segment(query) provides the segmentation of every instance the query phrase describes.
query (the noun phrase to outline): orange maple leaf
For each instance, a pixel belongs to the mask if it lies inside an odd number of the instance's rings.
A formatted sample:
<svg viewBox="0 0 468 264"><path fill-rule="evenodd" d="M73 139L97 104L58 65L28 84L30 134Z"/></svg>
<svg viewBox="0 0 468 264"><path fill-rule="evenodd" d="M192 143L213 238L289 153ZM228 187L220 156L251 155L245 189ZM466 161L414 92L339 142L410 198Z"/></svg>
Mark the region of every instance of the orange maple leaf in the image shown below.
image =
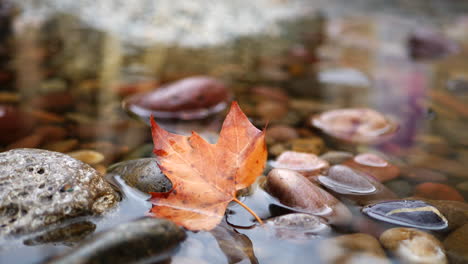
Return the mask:
<svg viewBox="0 0 468 264"><path fill-rule="evenodd" d="M163 129L151 117L152 133L154 145L154 151L159 166L162 171L171 181L173 185L173 189L166 193L152 193L151 201L153 205L151 212L154 216L168 219L191 230L209 230L214 228L221 220L225 212L228 203L234 200L251 212L248 208L236 199L236 191L250 186L263 171L267 155L265 140L265 133L253 126L239 107L237 103L233 102L221 130L219 140L215 145L207 142L195 132L189 137L171 133ZM257 216L258 221L262 222Z"/></svg>

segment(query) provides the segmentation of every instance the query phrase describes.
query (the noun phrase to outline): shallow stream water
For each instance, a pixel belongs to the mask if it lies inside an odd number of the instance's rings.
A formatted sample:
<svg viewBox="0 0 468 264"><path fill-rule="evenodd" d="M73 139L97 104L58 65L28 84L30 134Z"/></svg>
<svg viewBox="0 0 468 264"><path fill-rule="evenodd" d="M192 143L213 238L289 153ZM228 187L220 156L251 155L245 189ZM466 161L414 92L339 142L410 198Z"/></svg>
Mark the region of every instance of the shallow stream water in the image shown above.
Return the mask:
<svg viewBox="0 0 468 264"><path fill-rule="evenodd" d="M468 53L468 4L461 1L319 1L260 1L245 14L248 4L243 2L232 6L201 1L199 5L169 7L170 1L123 1L118 9L118 1L72 1L44 0L15 3L10 17L3 20L0 8L0 21L12 24L1 32L5 37L0 44L0 105L12 105L29 113L32 128L51 122L67 131L67 136L59 140L76 140L76 144L65 152L81 149L93 149L104 154L105 159L94 167L104 174L107 167L120 161L153 156L149 125L122 109L122 100L129 94L148 91L162 85L188 76L204 74L224 79L245 112L257 126L284 124L293 127L305 135L317 135L324 139L326 150L346 150L354 153L371 152L382 154L402 169L403 174L413 168L427 169L447 176L443 183L456 189L466 202L468 198ZM320 263L319 244L328 237L359 232L376 234L390 226L376 220L366 227L367 220L356 206L344 201L355 217L355 225L334 229L328 236L298 240L283 239L255 223L251 215L238 205L230 204L222 225L212 232L187 232L188 236L172 254L172 263ZM312 129L308 121L309 116L327 110L348 107L370 107L392 117L400 125L397 133L387 141L376 145L339 145ZM274 33L278 28L277 21L292 20L296 17L315 19L310 48L315 52L304 67L303 61L285 56L252 63L248 58L284 35ZM23 242L32 236L16 238L0 238L0 263L40 263L74 248L75 244L52 243L29 246ZM118 207L99 217L85 218L97 225L94 232L103 231L122 223L145 216L151 207L146 195L133 190L118 178L117 183L124 196ZM289 106L287 119L277 120L255 105L258 100L251 88L265 85L279 87L286 94ZM222 114L214 118L197 121L163 121L170 130L184 134L194 129L204 136L216 140ZM264 220L276 214L275 205L282 205L256 184L242 200ZM430 41L442 41L446 50L428 50L425 58L410 57L411 46L407 40L420 30L438 33ZM385 184L401 198L412 196L417 182L401 177ZM20 138L2 140L1 148L22 147L49 148L54 139L44 139L39 143L20 139L28 138L28 134ZM272 39L242 46L242 39L266 33ZM266 68L261 78L242 66ZM298 47L292 40L276 45L294 50ZM448 233L436 232L435 236L442 242ZM269 160L277 156L271 144L269 150ZM308 28L296 24L292 27L307 32ZM230 243L235 250L227 250L223 243ZM282 53L272 49L265 54ZM222 22L224 12L230 15ZM223 54L204 57L215 52Z"/></svg>

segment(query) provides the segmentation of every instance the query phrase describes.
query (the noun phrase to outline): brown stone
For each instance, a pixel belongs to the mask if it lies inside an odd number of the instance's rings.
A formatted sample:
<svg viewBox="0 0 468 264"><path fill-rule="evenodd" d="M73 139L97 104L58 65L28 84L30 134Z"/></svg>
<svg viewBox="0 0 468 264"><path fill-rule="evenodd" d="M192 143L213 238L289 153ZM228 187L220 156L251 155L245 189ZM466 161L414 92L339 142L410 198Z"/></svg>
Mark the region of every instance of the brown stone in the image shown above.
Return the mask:
<svg viewBox="0 0 468 264"><path fill-rule="evenodd" d="M382 264L384 263L389 264L390 262L387 258L385 253L377 239L367 234L359 233L354 234L343 235L333 238L327 239L321 242L319 246L319 251L320 257L323 263L343 264L346 263L369 263Z"/></svg>
<svg viewBox="0 0 468 264"><path fill-rule="evenodd" d="M444 252L444 249L440 241L430 234L413 228L408 228L400 227L398 228L393 228L386 231L380 236L380 241L384 247L388 249L401 259L403 263L416 263L421 264L425 263L444 264L448 262Z"/></svg>
<svg viewBox="0 0 468 264"><path fill-rule="evenodd" d="M364 153L356 156L352 159L343 164L368 174L375 178L381 182L385 182L394 179L398 177L400 173L400 169L396 166L392 164L380 157L374 154L370 153Z"/></svg>
<svg viewBox="0 0 468 264"><path fill-rule="evenodd" d="M333 224L347 224L351 219L351 214L347 207L330 194L312 183L299 173L290 170L282 169L274 169L268 174L267 178L266 189L282 203L288 206L299 209L299 210L323 217Z"/></svg>
<svg viewBox="0 0 468 264"><path fill-rule="evenodd" d="M451 233L444 241L443 243L450 261L450 263L457 264L468 263L468 224L465 224Z"/></svg>

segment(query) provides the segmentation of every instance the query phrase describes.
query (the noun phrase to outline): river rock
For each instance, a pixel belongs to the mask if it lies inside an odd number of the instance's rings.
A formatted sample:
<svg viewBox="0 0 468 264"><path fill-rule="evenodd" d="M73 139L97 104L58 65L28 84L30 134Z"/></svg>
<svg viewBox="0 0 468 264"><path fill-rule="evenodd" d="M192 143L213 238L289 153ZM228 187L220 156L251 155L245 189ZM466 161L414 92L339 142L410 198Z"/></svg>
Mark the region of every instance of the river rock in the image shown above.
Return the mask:
<svg viewBox="0 0 468 264"><path fill-rule="evenodd" d="M182 228L167 220L151 218L144 218L131 222L122 224L108 231L101 233L95 235L64 255L49 262L55 264L63 263L71 264L126 263L152 263L151 259L160 261L169 257L168 253L178 245L181 241L185 239L186 235Z"/></svg>
<svg viewBox="0 0 468 264"><path fill-rule="evenodd" d="M153 192L167 192L172 189L172 184L170 180L165 176L159 168L155 159L153 158L145 158L139 159L126 161L113 165L110 170L110 175L114 177L119 175L128 185L146 193Z"/></svg>
<svg viewBox="0 0 468 264"><path fill-rule="evenodd" d="M408 40L408 44L409 54L412 58L417 59L434 59L443 57L457 52L459 48L457 44L452 40L449 39L441 33L428 29L418 29L409 36Z"/></svg>
<svg viewBox="0 0 468 264"><path fill-rule="evenodd" d="M431 230L441 230L448 227L448 222L444 215L435 207L423 201L417 200L397 200L391 201L382 202L366 206L362 210L362 212L372 218L393 224Z"/></svg>
<svg viewBox="0 0 468 264"><path fill-rule="evenodd" d="M213 113L223 110L226 106L230 96L227 88L220 80L205 76L197 76L180 80L157 89L148 93L138 94L125 99L124 104L127 109L139 116L144 117L148 117L152 115L157 118L168 118L191 119L196 119L203 118Z"/></svg>
<svg viewBox="0 0 468 264"><path fill-rule="evenodd" d="M325 149L326 148L325 143L323 139L319 137L310 137L306 138L299 138L291 140L289 142L293 151L299 152L312 153L310 154L320 155Z"/></svg>
<svg viewBox="0 0 468 264"><path fill-rule="evenodd" d="M54 245L63 244L68 246L72 246L78 242L82 240L94 232L97 226L93 223L88 221L81 221L83 222L72 223L68 225L54 229L46 231L24 241L23 243L26 245L31 246L49 243L53 243Z"/></svg>
<svg viewBox="0 0 468 264"><path fill-rule="evenodd" d="M381 182L385 182L394 179L400 175L400 169L396 166L390 163L384 159L375 154L371 153L364 153L356 156L352 159L343 164L368 174L372 176Z"/></svg>
<svg viewBox="0 0 468 264"><path fill-rule="evenodd" d="M360 263L364 263L389 264L390 262L387 258L385 253L377 239L367 234L359 233L354 234L344 235L324 240L320 243L319 248L320 257L323 263L343 264Z"/></svg>
<svg viewBox="0 0 468 264"><path fill-rule="evenodd" d="M311 124L315 127L321 130L326 134L342 141L353 143L374 143L379 142L385 139L396 131L398 127L394 122L380 113L374 110L366 108L351 108L345 109L331 110L312 117Z"/></svg>
<svg viewBox="0 0 468 264"><path fill-rule="evenodd" d="M403 171L402 176L404 178L407 180L414 182L443 182L447 181L448 177L444 174L438 171L421 168L408 168Z"/></svg>
<svg viewBox="0 0 468 264"><path fill-rule="evenodd" d="M309 178L315 178L320 172L325 170L329 167L328 162L318 157L314 154L304 153L292 151L285 151L274 161L269 164L274 168L287 169L291 170L296 171Z"/></svg>
<svg viewBox="0 0 468 264"><path fill-rule="evenodd" d="M369 176L344 165L332 165L325 175L321 175L317 177L318 181L327 188L336 194L347 198L360 205L366 205L375 202L385 200L397 199L397 196L380 182Z"/></svg>
<svg viewBox="0 0 468 264"><path fill-rule="evenodd" d="M325 160L327 161L332 165L340 164L352 158L353 158L354 155L352 153L343 151L328 151L320 156L320 158Z"/></svg>
<svg viewBox="0 0 468 264"><path fill-rule="evenodd" d="M61 153L36 149L14 149L0 154L0 234L25 233L35 231L42 227L67 219L83 215L100 214L114 206L119 198L117 194L105 180L90 166Z"/></svg>
<svg viewBox="0 0 468 264"><path fill-rule="evenodd" d="M448 228L451 230L455 229L463 225L468 223L468 203L464 202L445 200L425 200L425 201L438 209L446 218L448 220L449 226Z"/></svg>
<svg viewBox="0 0 468 264"><path fill-rule="evenodd" d="M314 184L302 175L294 171L283 169L274 169L267 175L266 189L282 203L286 205L311 214L320 216L328 220L329 223L336 224L347 224L351 219L351 214L348 208L330 194Z"/></svg>
<svg viewBox="0 0 468 264"><path fill-rule="evenodd" d="M283 142L291 140L299 137L298 132L293 128L289 126L281 125L277 125L267 128L266 136L266 140L268 144L272 144L278 142Z"/></svg>
<svg viewBox="0 0 468 264"><path fill-rule="evenodd" d="M443 243L450 261L450 263L457 264L468 263L468 224L466 224L461 227L457 229L447 236Z"/></svg>
<svg viewBox="0 0 468 264"><path fill-rule="evenodd" d="M429 199L438 200L450 200L464 202L465 200L463 196L454 188L450 186L443 184L439 183L425 182L427 183L422 183L416 186L414 190L414 196L421 197Z"/></svg>
<svg viewBox="0 0 468 264"><path fill-rule="evenodd" d="M304 240L321 237L329 233L331 230L330 226L320 217L308 214L298 213L293 213L276 217L269 219L265 222L266 227L270 229L274 232L275 237L281 239Z"/></svg>
<svg viewBox="0 0 468 264"><path fill-rule="evenodd" d="M400 259L402 263L425 264L447 264L447 259L443 247L440 241L430 234L413 228L405 228L401 227L399 228L394 228L386 230L380 237L380 241L385 248L393 252Z"/></svg>
<svg viewBox="0 0 468 264"><path fill-rule="evenodd" d="M3 131L0 134L0 144L8 144L25 136L31 131L34 124L30 116L16 107L9 105L0 105L0 129Z"/></svg>

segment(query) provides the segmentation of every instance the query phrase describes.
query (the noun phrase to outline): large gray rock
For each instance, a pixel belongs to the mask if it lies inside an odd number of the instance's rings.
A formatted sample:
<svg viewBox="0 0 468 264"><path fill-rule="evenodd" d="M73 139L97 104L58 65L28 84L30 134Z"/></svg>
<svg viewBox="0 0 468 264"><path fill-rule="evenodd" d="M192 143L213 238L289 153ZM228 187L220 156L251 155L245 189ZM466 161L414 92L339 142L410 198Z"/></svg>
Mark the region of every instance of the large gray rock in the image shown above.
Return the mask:
<svg viewBox="0 0 468 264"><path fill-rule="evenodd" d="M84 215L99 214L114 206L118 199L118 195L111 187L92 167L67 155L61 153L37 149L16 149L0 153L0 235L26 233L38 230L39 228L71 218Z"/></svg>
<svg viewBox="0 0 468 264"><path fill-rule="evenodd" d="M112 263L116 264L121 263L151 263L160 261L170 257L170 251L176 247L181 241L185 239L186 235L183 229L172 222L163 219L149 218L145 218L128 223L122 224L106 232L100 233L85 241L79 246L68 253L50 262L56 264L62 263L71 264Z"/></svg>

